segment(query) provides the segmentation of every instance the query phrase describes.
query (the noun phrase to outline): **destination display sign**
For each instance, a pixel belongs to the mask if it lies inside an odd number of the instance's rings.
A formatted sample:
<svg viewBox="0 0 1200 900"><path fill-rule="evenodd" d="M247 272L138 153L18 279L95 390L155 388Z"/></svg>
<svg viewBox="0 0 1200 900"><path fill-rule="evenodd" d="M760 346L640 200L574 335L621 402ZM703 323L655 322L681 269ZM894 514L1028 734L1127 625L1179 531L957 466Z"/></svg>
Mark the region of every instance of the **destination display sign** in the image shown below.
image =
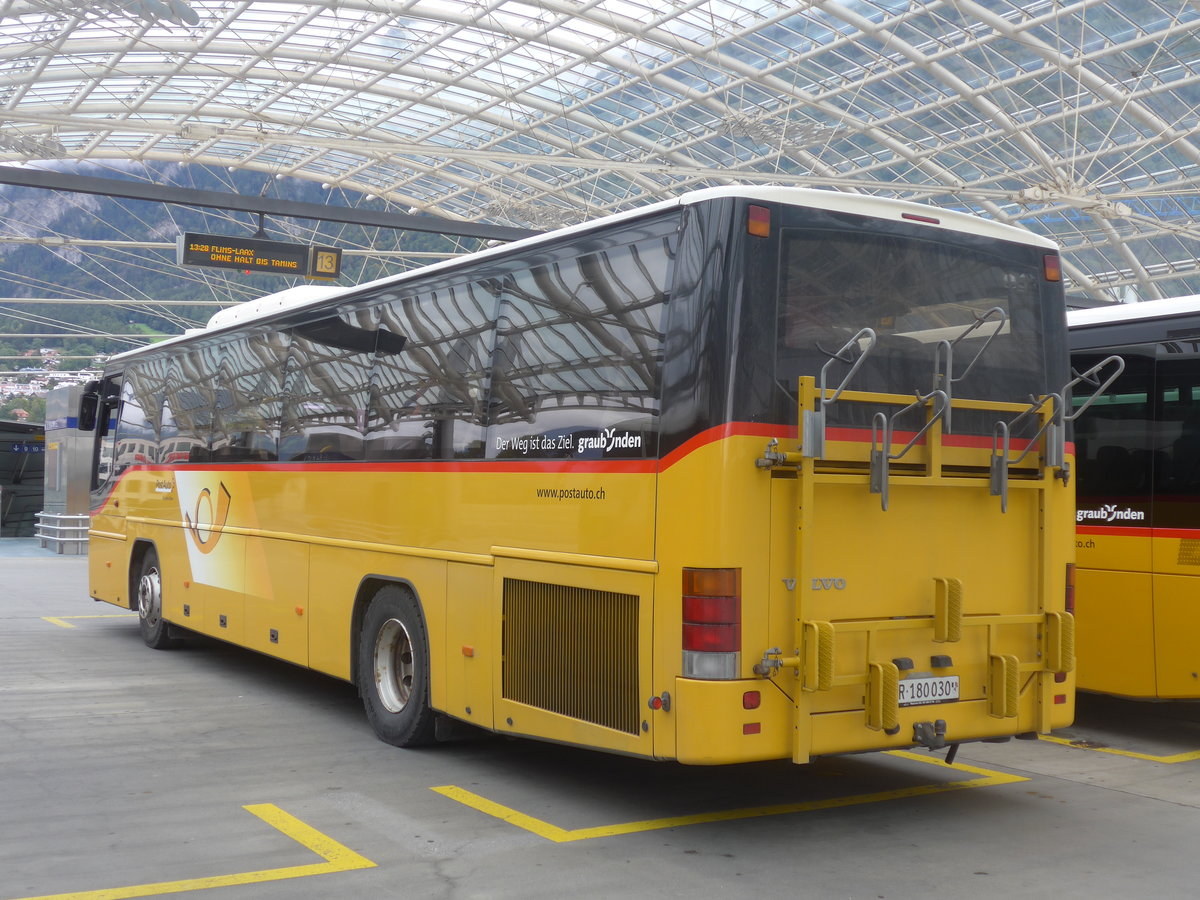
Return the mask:
<svg viewBox="0 0 1200 900"><path fill-rule="evenodd" d="M177 264L234 269L249 272L264 272L313 278L335 278L340 275L341 249L250 238L200 233L183 233L177 237Z"/></svg>

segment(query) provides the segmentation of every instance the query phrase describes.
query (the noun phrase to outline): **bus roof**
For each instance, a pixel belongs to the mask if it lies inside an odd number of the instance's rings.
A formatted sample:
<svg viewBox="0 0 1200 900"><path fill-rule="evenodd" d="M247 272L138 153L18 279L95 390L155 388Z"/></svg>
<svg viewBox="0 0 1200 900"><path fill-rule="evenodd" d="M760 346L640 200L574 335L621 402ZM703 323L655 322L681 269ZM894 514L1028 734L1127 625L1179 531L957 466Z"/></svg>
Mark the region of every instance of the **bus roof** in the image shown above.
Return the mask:
<svg viewBox="0 0 1200 900"><path fill-rule="evenodd" d="M1069 310L1067 314L1068 327L1077 327L1136 321L1164 317L1181 316L1200 312L1200 294L1181 297L1132 303L1116 304L1109 306L1085 309Z"/></svg>
<svg viewBox="0 0 1200 900"><path fill-rule="evenodd" d="M686 193L674 198L445 260L373 281L347 287L302 285L218 311L204 329L191 329L179 336L114 355L109 361L121 360L196 337L233 328L245 323L308 307L318 307L383 284L397 284L472 261L503 254L650 215L670 209L728 197L786 204L880 218L906 218L928 226L1034 246L1057 252L1057 243L1020 227L986 219L970 214L902 200L838 191L768 185L709 188Z"/></svg>

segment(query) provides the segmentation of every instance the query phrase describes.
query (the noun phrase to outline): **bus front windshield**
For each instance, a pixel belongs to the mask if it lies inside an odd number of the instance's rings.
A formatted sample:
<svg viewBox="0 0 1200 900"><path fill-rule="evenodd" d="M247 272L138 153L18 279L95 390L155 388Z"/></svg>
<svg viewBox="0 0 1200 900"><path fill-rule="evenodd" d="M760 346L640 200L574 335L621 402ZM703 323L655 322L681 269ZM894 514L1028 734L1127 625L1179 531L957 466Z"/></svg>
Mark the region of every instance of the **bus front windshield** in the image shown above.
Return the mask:
<svg viewBox="0 0 1200 900"><path fill-rule="evenodd" d="M1025 401L1048 392L1042 316L1042 250L1017 244L987 243L953 235L945 239L899 233L841 232L823 227L788 230L783 237L778 333L777 376L781 383L793 382L797 375L816 374L861 328L872 328L878 341L849 387L856 390L912 395L929 393L935 386L935 354L941 341L954 342L954 377L955 397L988 400ZM829 386L838 384L848 368L836 362L830 369ZM960 340L956 340L982 319L980 325Z"/></svg>

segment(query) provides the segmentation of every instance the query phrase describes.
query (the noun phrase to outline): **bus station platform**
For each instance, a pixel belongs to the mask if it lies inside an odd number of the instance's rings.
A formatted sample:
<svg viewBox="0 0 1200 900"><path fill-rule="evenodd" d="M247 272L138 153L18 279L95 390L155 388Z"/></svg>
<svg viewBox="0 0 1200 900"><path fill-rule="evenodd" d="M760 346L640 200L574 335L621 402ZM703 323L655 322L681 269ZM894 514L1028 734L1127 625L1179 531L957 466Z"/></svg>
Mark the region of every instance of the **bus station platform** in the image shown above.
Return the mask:
<svg viewBox="0 0 1200 900"><path fill-rule="evenodd" d="M0 559L17 558L52 558L59 555L52 550L45 548L39 538L15 537L0 538Z"/></svg>
<svg viewBox="0 0 1200 900"><path fill-rule="evenodd" d="M952 766L928 751L832 757L800 767L784 762L723 767L687 767L528 741L484 737L403 751L376 740L350 685L208 639L190 638L181 650L153 651L142 645L136 614L88 598L86 558L44 551L35 539L0 542L0 899L178 896L199 900L314 900L345 896L534 898L691 897L925 898L1191 897L1200 867L1192 843L1200 821L1200 708L1193 704L1143 704L1083 695L1076 724L1042 740L963 745Z"/></svg>

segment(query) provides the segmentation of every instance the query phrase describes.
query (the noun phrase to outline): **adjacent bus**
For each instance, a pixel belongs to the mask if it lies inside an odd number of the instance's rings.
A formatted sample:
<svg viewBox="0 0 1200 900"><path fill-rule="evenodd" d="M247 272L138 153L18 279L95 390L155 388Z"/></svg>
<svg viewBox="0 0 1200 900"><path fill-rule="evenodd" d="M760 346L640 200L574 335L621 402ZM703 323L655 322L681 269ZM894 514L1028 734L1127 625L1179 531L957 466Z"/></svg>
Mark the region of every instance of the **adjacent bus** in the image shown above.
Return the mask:
<svg viewBox="0 0 1200 900"><path fill-rule="evenodd" d="M1124 359L1126 367L1113 386L1077 418L1075 436L1078 469L1077 576L1079 686L1088 690L1135 698L1158 699L1200 698L1200 440L1200 296L1073 311L1068 314L1073 365L1088 368L1112 353ZM1077 403L1088 394L1076 388Z"/></svg>
<svg viewBox="0 0 1200 900"><path fill-rule="evenodd" d="M951 211L835 192L763 187L712 189L345 290L218 313L206 329L114 357L83 403L81 427L95 429L89 581L93 597L138 611L145 643L163 649L199 632L355 683L378 737L401 747L435 741L443 722L686 764L720 764L918 746L931 749L1048 731L1073 719L1073 620L1066 607L1074 512L1063 434L1067 328L1057 248L1029 232Z"/></svg>

